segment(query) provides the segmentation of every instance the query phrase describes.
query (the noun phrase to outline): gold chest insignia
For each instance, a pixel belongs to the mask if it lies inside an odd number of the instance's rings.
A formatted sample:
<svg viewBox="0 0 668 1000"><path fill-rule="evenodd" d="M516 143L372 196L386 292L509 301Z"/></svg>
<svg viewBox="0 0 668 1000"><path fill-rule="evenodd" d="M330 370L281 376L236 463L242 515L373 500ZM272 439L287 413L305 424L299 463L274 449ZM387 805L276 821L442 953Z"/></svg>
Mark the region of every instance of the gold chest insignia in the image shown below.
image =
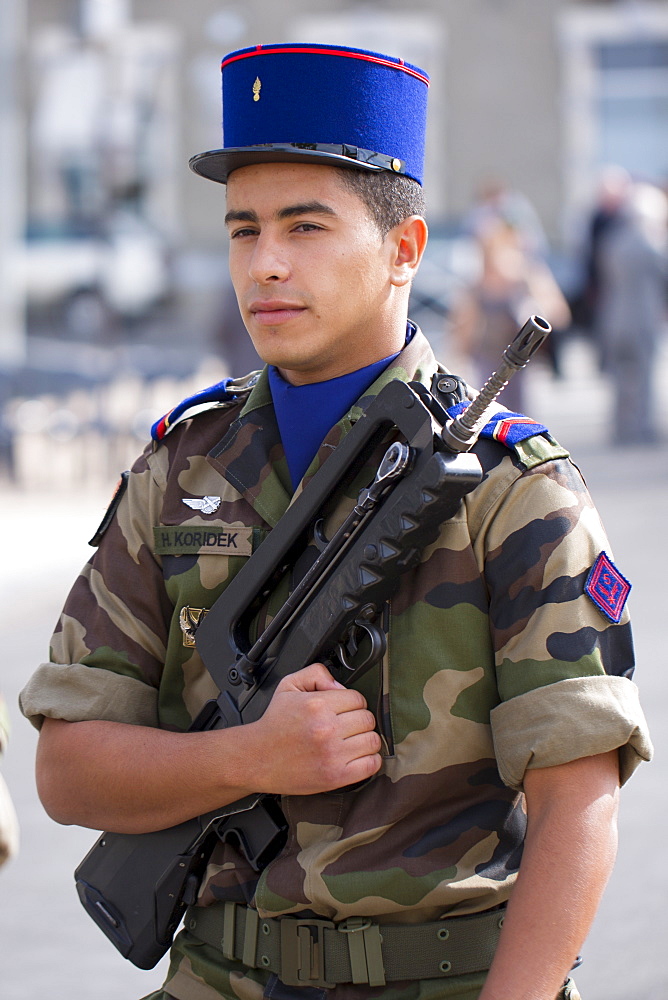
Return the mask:
<svg viewBox="0 0 668 1000"><path fill-rule="evenodd" d="M260 99L260 93L262 85L261 81L257 76L253 85L253 100L257 103Z"/></svg>
<svg viewBox="0 0 668 1000"><path fill-rule="evenodd" d="M181 609L179 620L179 624L183 634L183 647L195 648L195 634L197 627L202 619L208 613L208 609L199 609L186 606Z"/></svg>

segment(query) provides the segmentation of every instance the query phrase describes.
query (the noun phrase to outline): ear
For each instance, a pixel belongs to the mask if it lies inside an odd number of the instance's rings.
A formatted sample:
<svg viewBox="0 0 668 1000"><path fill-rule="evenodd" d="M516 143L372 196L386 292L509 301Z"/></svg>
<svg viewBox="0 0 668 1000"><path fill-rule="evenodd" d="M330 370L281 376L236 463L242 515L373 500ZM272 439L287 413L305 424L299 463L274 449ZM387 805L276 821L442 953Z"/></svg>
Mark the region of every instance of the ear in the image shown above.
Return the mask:
<svg viewBox="0 0 668 1000"><path fill-rule="evenodd" d="M392 272L391 283L399 288L411 283L416 273L422 258L427 243L428 235L427 225L423 217L417 216L410 216L388 233L387 239L391 241L392 254L393 258L391 265Z"/></svg>

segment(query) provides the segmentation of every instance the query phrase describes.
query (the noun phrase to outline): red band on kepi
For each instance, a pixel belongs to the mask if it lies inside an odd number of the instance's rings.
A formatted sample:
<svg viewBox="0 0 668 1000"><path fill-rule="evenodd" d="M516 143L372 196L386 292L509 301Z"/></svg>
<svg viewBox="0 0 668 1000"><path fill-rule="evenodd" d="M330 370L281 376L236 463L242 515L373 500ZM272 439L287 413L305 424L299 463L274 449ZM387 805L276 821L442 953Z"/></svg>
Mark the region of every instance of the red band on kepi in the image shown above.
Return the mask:
<svg viewBox="0 0 668 1000"><path fill-rule="evenodd" d="M364 51L338 47L295 45L268 46L256 45L254 49L231 54L221 61L221 70L230 63L260 55L268 55L288 53L330 55L363 60L387 67L398 69L415 77L429 86L430 82L428 75L399 58L395 60L391 58Z"/></svg>

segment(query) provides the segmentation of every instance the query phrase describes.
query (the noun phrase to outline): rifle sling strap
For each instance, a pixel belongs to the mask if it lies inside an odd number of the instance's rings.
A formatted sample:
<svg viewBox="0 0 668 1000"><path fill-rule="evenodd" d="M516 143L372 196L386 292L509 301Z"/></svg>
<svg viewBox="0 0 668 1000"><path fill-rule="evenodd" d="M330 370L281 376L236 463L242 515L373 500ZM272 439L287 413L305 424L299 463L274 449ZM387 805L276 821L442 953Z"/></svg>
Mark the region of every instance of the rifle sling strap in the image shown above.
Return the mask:
<svg viewBox="0 0 668 1000"><path fill-rule="evenodd" d="M226 958L239 961L248 967L264 969L277 975L285 985L331 988L340 983L362 983L381 987L388 981L418 980L463 975L488 969L492 961L503 922L503 908L421 924L379 924L362 917L349 918L341 923L317 919L298 919L290 916L262 919L254 909L230 902L203 907L190 906L185 915L185 930L206 944L223 952Z"/></svg>

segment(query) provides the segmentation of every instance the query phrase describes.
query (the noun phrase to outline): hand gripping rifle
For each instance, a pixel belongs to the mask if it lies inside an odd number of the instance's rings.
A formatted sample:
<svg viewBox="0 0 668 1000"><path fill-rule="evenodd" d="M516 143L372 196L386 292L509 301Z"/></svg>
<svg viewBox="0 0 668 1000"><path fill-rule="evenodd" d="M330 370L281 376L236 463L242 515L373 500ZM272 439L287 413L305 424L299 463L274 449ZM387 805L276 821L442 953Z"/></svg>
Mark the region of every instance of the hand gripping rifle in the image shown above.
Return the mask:
<svg viewBox="0 0 668 1000"><path fill-rule="evenodd" d="M378 623L384 606L398 589L402 574L419 563L424 548L436 540L442 524L456 513L464 497L482 480L479 458L470 453L494 401L514 372L524 367L550 331L548 322L536 316L530 318L504 353L501 366L459 418L451 420L437 398L419 383L390 382L379 394L199 624L194 635L198 651L221 694L206 705L189 730L199 732L247 724L261 718L283 676L321 660L339 682L349 686L384 655L387 638ZM187 905L193 904L209 858L218 840L231 841L258 873L282 850L288 829L277 796L258 793L166 830L142 834L103 833L75 872L77 890L84 908L126 959L145 970L153 967L169 947ZM323 537L323 512L332 496L358 473L372 449L391 439L371 484L360 490L355 507L330 539ZM248 638L251 622L270 593L303 552L313 535L319 552L267 628L252 644Z"/></svg>

